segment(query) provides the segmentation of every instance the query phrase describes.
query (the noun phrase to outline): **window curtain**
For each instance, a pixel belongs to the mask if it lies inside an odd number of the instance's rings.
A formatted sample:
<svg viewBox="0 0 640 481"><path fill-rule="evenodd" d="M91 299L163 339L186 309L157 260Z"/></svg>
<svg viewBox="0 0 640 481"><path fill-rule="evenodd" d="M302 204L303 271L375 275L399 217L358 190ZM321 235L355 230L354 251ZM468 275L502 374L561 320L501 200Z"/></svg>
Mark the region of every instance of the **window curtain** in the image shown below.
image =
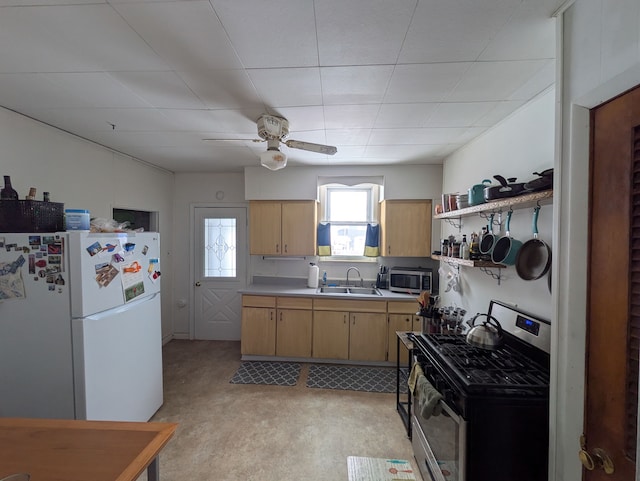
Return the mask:
<svg viewBox="0 0 640 481"><path fill-rule="evenodd" d="M318 223L317 233L318 255L321 256L331 256L331 240L330 231L331 227L330 223Z"/></svg>
<svg viewBox="0 0 640 481"><path fill-rule="evenodd" d="M376 257L380 255L379 242L380 225L367 224L364 252L364 256L369 257Z"/></svg>

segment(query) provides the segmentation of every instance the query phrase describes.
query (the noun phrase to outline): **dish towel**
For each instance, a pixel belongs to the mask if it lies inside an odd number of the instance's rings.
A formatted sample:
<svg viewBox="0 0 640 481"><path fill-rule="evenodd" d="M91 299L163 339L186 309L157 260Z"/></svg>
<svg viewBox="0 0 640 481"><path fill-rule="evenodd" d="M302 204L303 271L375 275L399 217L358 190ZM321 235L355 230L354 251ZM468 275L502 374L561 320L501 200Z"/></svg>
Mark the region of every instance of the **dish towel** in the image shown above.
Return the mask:
<svg viewBox="0 0 640 481"><path fill-rule="evenodd" d="M318 256L331 256L331 241L330 230L331 226L329 222L324 224L320 223L319 222L317 230Z"/></svg>
<svg viewBox="0 0 640 481"><path fill-rule="evenodd" d="M378 225L367 224L364 252L364 256L371 257L376 257L380 255L379 244L379 234L380 226Z"/></svg>
<svg viewBox="0 0 640 481"><path fill-rule="evenodd" d="M416 388L418 392L418 413L425 419L429 419L432 415L436 416L440 415L442 408L440 401L442 399L442 395L437 391L424 375L418 376L416 384Z"/></svg>
<svg viewBox="0 0 640 481"><path fill-rule="evenodd" d="M414 363L409 375L408 380L408 386L411 393L413 395L415 391L415 388L418 378L421 374L424 378L424 372L420 365L416 362Z"/></svg>

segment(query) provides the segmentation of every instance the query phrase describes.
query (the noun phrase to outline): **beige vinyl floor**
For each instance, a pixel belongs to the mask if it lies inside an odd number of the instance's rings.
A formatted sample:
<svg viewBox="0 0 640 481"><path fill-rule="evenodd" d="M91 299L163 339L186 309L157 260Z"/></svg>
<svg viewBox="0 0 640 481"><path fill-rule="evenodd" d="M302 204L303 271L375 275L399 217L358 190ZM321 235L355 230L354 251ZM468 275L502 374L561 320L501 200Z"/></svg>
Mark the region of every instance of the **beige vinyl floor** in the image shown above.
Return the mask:
<svg viewBox="0 0 640 481"><path fill-rule="evenodd" d="M305 387L308 365L304 365L297 386L242 385L229 383L240 364L240 342L172 340L163 347L164 379L164 403L151 421L178 422L176 434L160 454L160 480L165 481L348 481L347 456L406 459L411 462L417 480L421 481L413 455L410 441L395 407L395 394L316 389Z"/></svg>

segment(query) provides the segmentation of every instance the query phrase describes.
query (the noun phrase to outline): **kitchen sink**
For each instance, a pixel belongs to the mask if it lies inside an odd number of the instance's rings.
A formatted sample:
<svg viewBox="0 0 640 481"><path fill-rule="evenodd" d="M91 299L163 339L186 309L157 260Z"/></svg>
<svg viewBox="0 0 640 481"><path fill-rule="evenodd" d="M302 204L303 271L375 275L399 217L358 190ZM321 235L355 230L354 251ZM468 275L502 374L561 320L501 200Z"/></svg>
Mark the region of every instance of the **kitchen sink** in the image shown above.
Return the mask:
<svg viewBox="0 0 640 481"><path fill-rule="evenodd" d="M323 293L344 294L348 294L350 290L346 287L345 287L324 286L319 288L318 292Z"/></svg>
<svg viewBox="0 0 640 481"><path fill-rule="evenodd" d="M344 294L357 296L358 295L374 295L381 296L382 294L377 288L369 287L362 287L340 286L325 286L318 288L317 293L334 294Z"/></svg>

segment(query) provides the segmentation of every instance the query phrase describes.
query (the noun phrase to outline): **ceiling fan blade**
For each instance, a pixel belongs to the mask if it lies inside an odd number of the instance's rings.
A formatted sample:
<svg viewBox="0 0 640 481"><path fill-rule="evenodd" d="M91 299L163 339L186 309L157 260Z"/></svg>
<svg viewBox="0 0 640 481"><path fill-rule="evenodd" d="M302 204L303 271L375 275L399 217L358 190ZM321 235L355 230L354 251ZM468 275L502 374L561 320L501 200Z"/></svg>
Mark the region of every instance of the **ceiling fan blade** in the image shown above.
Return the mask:
<svg viewBox="0 0 640 481"><path fill-rule="evenodd" d="M231 142L235 141L246 142L253 142L257 143L264 142L264 140L262 139L248 138L204 138L203 141L208 142Z"/></svg>
<svg viewBox="0 0 640 481"><path fill-rule="evenodd" d="M305 150L322 154L333 155L337 152L337 148L334 146L330 146L326 145L294 140L287 140L284 142L287 147L298 149Z"/></svg>

